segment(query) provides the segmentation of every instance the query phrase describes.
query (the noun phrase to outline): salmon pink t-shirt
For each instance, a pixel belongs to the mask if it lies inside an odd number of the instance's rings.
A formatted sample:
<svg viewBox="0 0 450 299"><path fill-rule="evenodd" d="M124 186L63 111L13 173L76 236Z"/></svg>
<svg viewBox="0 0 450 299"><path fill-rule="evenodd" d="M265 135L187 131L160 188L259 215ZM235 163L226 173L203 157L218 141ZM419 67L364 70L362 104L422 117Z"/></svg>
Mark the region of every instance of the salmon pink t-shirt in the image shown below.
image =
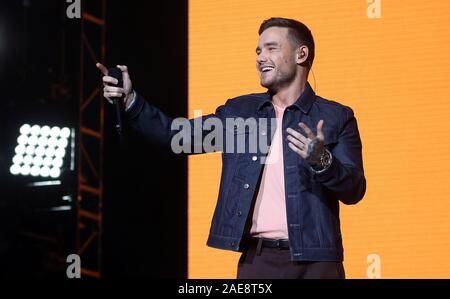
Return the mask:
<svg viewBox="0 0 450 299"><path fill-rule="evenodd" d="M257 237L275 239L288 239L285 192L284 177L283 148L282 135L282 120L284 108L278 106L273 104L275 109L277 121L277 125L266 161L262 176L258 193L255 204L252 221L252 226L250 232L252 236Z"/></svg>

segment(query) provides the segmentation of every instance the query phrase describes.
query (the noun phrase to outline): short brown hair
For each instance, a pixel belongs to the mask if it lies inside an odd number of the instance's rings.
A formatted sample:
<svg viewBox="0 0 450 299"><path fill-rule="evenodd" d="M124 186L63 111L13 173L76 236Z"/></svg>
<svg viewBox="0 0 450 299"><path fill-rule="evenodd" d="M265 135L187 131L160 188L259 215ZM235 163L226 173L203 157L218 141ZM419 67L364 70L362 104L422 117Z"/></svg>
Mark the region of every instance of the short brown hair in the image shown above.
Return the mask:
<svg viewBox="0 0 450 299"><path fill-rule="evenodd" d="M284 27L289 29L289 33L296 45L297 46L304 45L308 47L308 58L309 68L311 67L314 59L315 53L315 46L313 37L311 32L307 26L297 20L278 17L273 17L263 21L258 32L260 36L267 28L273 27Z"/></svg>

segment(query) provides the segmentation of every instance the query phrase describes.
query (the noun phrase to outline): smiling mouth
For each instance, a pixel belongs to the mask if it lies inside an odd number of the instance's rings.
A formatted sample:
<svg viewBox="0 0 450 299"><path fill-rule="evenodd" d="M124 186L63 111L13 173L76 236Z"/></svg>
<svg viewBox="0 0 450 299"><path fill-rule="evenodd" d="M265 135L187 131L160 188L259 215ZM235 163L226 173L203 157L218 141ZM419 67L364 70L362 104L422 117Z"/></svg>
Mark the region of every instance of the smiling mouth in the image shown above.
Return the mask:
<svg viewBox="0 0 450 299"><path fill-rule="evenodd" d="M275 68L271 66L266 66L261 68L260 69L261 73L266 73L271 71Z"/></svg>

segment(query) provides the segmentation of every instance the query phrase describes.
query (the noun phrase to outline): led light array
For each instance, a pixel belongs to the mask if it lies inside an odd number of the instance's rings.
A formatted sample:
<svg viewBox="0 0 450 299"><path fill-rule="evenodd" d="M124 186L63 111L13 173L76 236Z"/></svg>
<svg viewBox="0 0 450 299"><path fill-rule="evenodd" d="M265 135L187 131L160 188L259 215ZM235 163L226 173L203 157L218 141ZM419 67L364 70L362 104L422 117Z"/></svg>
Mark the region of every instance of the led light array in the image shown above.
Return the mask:
<svg viewBox="0 0 450 299"><path fill-rule="evenodd" d="M20 129L20 135L17 140L18 144L15 149L15 154L12 160L13 164L10 168L10 172L14 175L49 177L56 178L60 176L62 167L71 132L69 128L65 127L62 128L55 126L51 128L46 126L23 124Z"/></svg>

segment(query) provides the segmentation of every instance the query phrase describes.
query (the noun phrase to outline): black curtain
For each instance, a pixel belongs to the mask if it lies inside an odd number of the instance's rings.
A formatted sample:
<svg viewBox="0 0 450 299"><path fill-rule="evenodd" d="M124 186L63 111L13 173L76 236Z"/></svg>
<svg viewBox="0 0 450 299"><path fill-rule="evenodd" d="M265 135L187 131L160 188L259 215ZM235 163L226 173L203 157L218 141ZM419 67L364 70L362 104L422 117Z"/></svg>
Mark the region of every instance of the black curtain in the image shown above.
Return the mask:
<svg viewBox="0 0 450 299"><path fill-rule="evenodd" d="M113 126L115 119L113 106L107 104L106 110L105 181L104 269L104 277L171 277L182 278L187 276L187 158L160 150L146 143L138 135L126 128L125 145L120 145ZM187 1L161 2L157 5L150 1L108 1L107 57L106 62L109 66L123 64L128 66L134 89L171 117L187 116Z"/></svg>

